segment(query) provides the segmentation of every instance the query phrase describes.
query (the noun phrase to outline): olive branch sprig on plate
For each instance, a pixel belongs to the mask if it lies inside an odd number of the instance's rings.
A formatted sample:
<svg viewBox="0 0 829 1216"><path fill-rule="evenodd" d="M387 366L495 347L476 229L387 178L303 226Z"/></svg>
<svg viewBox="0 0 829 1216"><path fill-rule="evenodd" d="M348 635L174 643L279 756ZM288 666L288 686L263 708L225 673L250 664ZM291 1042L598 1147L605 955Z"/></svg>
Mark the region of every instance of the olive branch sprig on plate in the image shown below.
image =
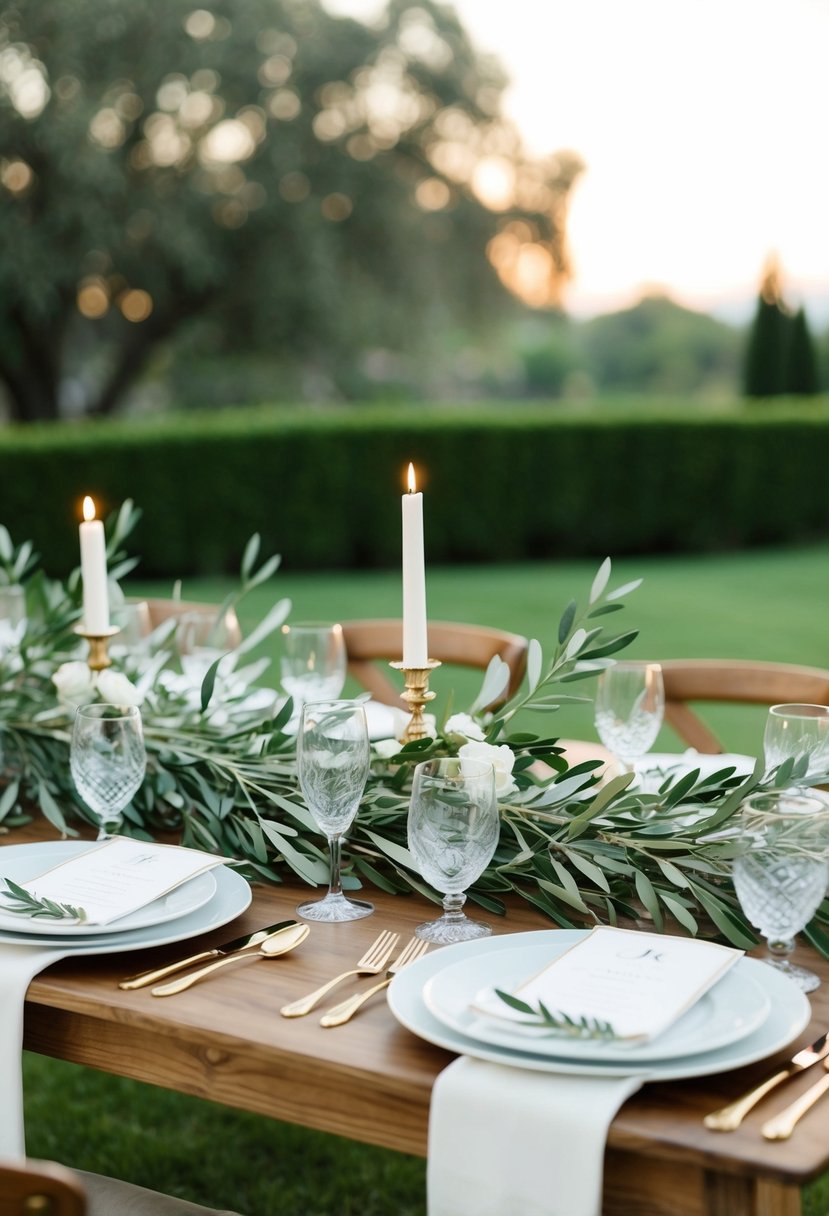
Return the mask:
<svg viewBox="0 0 829 1216"><path fill-rule="evenodd" d="M85 923L88 917L84 908L39 897L19 885L8 877L1 880L5 885L7 892L13 899L12 903L0 904L1 910L35 919L64 920L71 920L78 923Z"/></svg>
<svg viewBox="0 0 829 1216"><path fill-rule="evenodd" d="M540 1000L536 1007L511 994L496 988L495 993L504 1003L514 1010L527 1016L520 1024L543 1028L570 1038L596 1040L612 1040L618 1038L611 1023L601 1019L584 1016L574 1017L562 1012L554 1013Z"/></svg>

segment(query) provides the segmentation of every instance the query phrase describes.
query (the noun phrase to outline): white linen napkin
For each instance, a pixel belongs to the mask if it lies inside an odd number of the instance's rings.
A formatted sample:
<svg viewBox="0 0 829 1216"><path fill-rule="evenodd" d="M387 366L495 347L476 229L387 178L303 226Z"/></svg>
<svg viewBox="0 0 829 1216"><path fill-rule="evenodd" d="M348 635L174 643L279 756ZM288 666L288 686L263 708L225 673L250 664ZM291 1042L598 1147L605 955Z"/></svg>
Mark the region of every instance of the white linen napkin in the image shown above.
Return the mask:
<svg viewBox="0 0 829 1216"><path fill-rule="evenodd" d="M3 1096L0 1106L0 1158L16 1159L25 1157L25 1143L23 1103L22 1058L24 1009L25 995L32 978L51 964L65 957L69 951L50 947L0 943L0 1092Z"/></svg>
<svg viewBox="0 0 829 1216"><path fill-rule="evenodd" d="M429 1127L427 1176L428 1216L499 1216L520 1212L522 1216L599 1216L601 1211L604 1155L608 1127L623 1102L643 1085L643 1076L599 1077L538 1072L461 1056L437 1077L432 1094Z"/></svg>

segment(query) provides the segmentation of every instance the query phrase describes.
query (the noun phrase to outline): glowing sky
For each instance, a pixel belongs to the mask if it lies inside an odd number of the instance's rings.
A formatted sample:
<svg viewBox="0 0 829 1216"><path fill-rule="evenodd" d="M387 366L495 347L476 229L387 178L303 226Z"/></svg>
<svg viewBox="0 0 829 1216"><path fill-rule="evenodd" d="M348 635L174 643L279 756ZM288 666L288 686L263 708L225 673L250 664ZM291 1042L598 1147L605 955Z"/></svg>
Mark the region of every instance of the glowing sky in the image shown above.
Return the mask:
<svg viewBox="0 0 829 1216"><path fill-rule="evenodd" d="M826 152L826 79L829 50L829 2L825 0L456 0L455 5L479 50L496 52L513 80L504 103L534 153L546 153L567 147L577 151L589 166L573 196L568 232L577 276L567 295L567 306L576 313L606 311L632 301L645 285L664 285L681 302L704 309L725 309L754 297L765 258L773 250L780 256L791 303L805 302L812 317L824 321L829 309L829 159ZM379 0L325 0L330 10L368 19L383 8Z"/></svg>

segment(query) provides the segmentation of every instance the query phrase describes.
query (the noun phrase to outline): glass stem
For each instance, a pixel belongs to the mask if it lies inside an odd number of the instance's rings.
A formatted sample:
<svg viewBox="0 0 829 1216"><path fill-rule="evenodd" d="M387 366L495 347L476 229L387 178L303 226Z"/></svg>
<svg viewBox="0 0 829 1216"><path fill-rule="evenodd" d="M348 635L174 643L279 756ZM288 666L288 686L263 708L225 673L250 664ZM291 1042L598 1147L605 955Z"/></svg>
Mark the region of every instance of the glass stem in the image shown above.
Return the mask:
<svg viewBox="0 0 829 1216"><path fill-rule="evenodd" d="M793 951L795 946L794 940L775 940L767 939L767 944L770 955L775 962L787 962L789 957Z"/></svg>
<svg viewBox="0 0 829 1216"><path fill-rule="evenodd" d="M448 921L457 922L465 920L465 916L462 910L463 906L466 901L466 895L462 893L451 893L444 896L443 901L444 914L443 919Z"/></svg>
<svg viewBox="0 0 829 1216"><path fill-rule="evenodd" d="M330 873L328 897L342 897L341 874L341 847L342 839L340 835L329 837L328 841L330 852Z"/></svg>

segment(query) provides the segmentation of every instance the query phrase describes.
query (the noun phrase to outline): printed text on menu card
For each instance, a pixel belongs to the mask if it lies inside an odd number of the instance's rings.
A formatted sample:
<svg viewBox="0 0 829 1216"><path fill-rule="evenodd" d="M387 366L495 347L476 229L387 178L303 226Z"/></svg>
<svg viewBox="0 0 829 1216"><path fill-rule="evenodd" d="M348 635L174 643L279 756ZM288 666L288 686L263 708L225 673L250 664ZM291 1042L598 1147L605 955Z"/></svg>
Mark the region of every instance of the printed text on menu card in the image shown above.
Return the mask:
<svg viewBox="0 0 829 1216"><path fill-rule="evenodd" d="M121 837L116 837L19 885L37 896L83 908L86 914L86 923L107 924L149 904L199 874L224 863L227 859L188 848L153 844Z"/></svg>
<svg viewBox="0 0 829 1216"><path fill-rule="evenodd" d="M516 995L534 1007L540 1000L551 1011L577 1017L596 1018L610 1023L617 1037L641 1041L651 1039L671 1025L705 993L744 954L740 950L694 939L605 927L598 927L544 970L515 989ZM494 1011L491 1002L486 1002L489 1013Z"/></svg>

